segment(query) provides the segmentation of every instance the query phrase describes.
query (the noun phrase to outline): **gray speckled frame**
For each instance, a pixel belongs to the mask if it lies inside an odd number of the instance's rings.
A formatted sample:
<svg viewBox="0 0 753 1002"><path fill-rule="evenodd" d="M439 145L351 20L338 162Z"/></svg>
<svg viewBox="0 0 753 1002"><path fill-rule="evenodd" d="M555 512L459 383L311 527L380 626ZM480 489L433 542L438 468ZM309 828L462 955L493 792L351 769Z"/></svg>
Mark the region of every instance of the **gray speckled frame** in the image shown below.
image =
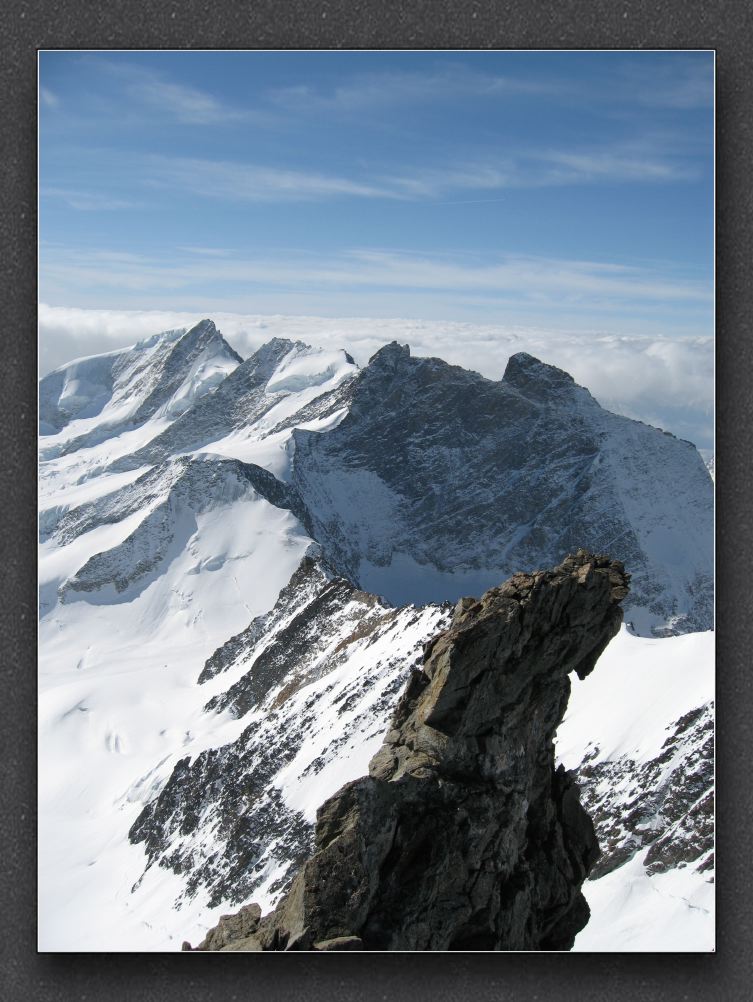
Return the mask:
<svg viewBox="0 0 753 1002"><path fill-rule="evenodd" d="M753 13L747 0L714 5L698 0L521 0L502 2L400 0L188 0L116 5L105 0L59 0L45 4L17 0L0 11L3 181L2 248L4 364L0 368L5 459L0 467L3 503L0 537L5 602L0 607L4 799L0 819L4 864L0 990L7 1000L117 999L227 1000L251 997L325 1000L500 1000L505 999L558 1000L740 999L748 996L753 973L751 886L751 787L746 753L752 744L750 651L753 646L747 559L751 543L753 482L749 431L752 407L750 326L753 196L749 175L753 127L753 77L746 62L753 39ZM36 955L35 734L36 680L36 53L39 48L715 48L717 53L717 526L718 946L716 955L626 954L603 955L363 954L235 955L236 961L196 959L197 955Z"/></svg>

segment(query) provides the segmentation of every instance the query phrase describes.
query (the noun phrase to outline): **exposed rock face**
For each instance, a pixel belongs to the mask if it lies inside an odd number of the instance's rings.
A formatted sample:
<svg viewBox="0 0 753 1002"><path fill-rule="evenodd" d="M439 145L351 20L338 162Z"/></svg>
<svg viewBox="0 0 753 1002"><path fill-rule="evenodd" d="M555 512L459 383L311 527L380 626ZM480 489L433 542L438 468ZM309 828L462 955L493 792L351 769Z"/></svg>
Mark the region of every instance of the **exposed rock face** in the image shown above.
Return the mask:
<svg viewBox="0 0 753 1002"><path fill-rule="evenodd" d="M602 854L589 879L597 879L622 865L648 846L644 863L648 874L660 873L684 863L703 873L714 870L714 705L709 703L688 712L670 726L669 733L659 754L645 763L637 763L628 756L598 761L599 747L592 748L577 769L578 782L583 791L583 801L599 833Z"/></svg>
<svg viewBox="0 0 753 1002"><path fill-rule="evenodd" d="M229 929L209 932L202 949L384 949L388 950L509 949L569 949L590 915L580 887L600 853L591 820L581 806L577 787L564 769L555 770L553 737L567 707L571 670L585 678L619 627L629 578L621 563L580 551L552 571L517 575L477 600L463 599L457 604L450 628L426 645L423 667L415 671L399 703L383 745L371 761L368 776L346 785L318 809L315 853L299 873L285 899L252 931L228 941Z"/></svg>
<svg viewBox="0 0 753 1002"><path fill-rule="evenodd" d="M347 416L327 434L296 429L293 480L311 513L312 533L332 565L365 590L381 594L394 603L454 600L464 594L479 594L517 570L554 565L578 547L610 553L631 568L632 584L624 615L640 636L663 635L710 629L713 622L713 490L699 453L692 445L648 425L608 412L565 372L522 352L511 356L502 380L491 380L435 358L412 357L408 347L393 343L380 350L352 383Z"/></svg>
<svg viewBox="0 0 753 1002"><path fill-rule="evenodd" d="M222 916L216 927L212 929L197 949L204 951L232 950L235 944L243 942L257 930L261 916L261 910L258 905L252 904L243 907L237 913ZM184 942L183 950L191 950L190 944Z"/></svg>

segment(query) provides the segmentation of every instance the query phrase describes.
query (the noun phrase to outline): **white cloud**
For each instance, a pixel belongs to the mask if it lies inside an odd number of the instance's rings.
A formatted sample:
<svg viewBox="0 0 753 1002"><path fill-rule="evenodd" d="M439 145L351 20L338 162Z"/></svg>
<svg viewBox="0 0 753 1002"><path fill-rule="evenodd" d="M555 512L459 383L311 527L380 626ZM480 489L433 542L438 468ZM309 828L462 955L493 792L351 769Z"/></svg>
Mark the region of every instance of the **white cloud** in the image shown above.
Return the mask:
<svg viewBox="0 0 753 1002"><path fill-rule="evenodd" d="M667 137L646 138L600 148L520 150L514 154L489 156L484 160L459 164L449 164L429 169L419 169L378 179L406 198L436 198L452 192L538 188L603 183L663 183L695 180L699 175L698 166L689 164L684 157L673 153L673 145Z"/></svg>
<svg viewBox="0 0 753 1002"><path fill-rule="evenodd" d="M565 80L503 75L482 72L463 65L446 63L421 71L387 70L355 74L344 82L330 88L299 85L270 90L264 97L269 103L289 113L300 114L324 113L331 114L358 114L395 105L402 107L467 98L519 94L559 96L572 89Z"/></svg>
<svg viewBox="0 0 753 1002"><path fill-rule="evenodd" d="M328 348L347 348L361 365L382 345L392 340L410 344L414 355L432 355L480 372L491 379L500 379L510 354L524 350L569 372L608 408L662 427L709 450L713 443L713 339L709 337L683 338L632 336L497 325L401 319L247 315L220 312L84 310L41 305L39 313L40 356L42 373L75 357L124 347L161 330L190 325L210 314L230 343L245 357L273 336L288 337Z"/></svg>
<svg viewBox="0 0 753 1002"><path fill-rule="evenodd" d="M290 115L339 114L344 116L375 112L398 105L402 108L447 102L457 99L504 98L511 95L522 97L545 97L548 101L576 107L593 107L619 112L636 104L669 109L691 109L709 107L713 100L713 74L711 58L703 59L696 54L668 53L660 60L655 53L637 53L625 59L617 52L609 67L603 66L601 74L584 81L575 76L566 63L561 61L556 73L549 72L545 58L537 67L529 63L528 73L519 73L519 67L508 73L485 72L471 65L472 55L466 65L442 59L441 54L427 54L431 60L425 68L406 71L395 69L356 73L332 86L297 85L270 90L262 97L266 103ZM574 51L572 61L582 63L582 58Z"/></svg>
<svg viewBox="0 0 753 1002"><path fill-rule="evenodd" d="M644 61L637 57L619 66L615 75L612 99L629 101L652 107L685 110L712 107L714 94L714 73L713 54L711 50L701 54L670 53L664 62L653 60L648 74Z"/></svg>
<svg viewBox="0 0 753 1002"><path fill-rule="evenodd" d="M194 255L208 257L226 257L231 253L228 249L213 247L181 246L177 250Z"/></svg>
<svg viewBox="0 0 753 1002"><path fill-rule="evenodd" d="M177 82L162 73L126 60L94 56L87 59L90 64L122 80L125 95L145 109L152 109L159 114L189 125L203 125L224 124L235 121L256 119L255 112L242 107L230 105L221 101L206 90Z"/></svg>
<svg viewBox="0 0 753 1002"><path fill-rule="evenodd" d="M545 165L539 180L539 185L573 184L602 181L613 182L662 182L692 180L699 176L698 170L683 164L677 164L657 156L631 155L628 151L609 150L582 153L557 151L538 154L537 158Z"/></svg>
<svg viewBox="0 0 753 1002"><path fill-rule="evenodd" d="M209 124L227 121L243 117L242 112L227 108L210 95L195 88L170 82L153 74L143 74L141 79L132 83L127 89L131 96L175 117L182 122L192 124Z"/></svg>

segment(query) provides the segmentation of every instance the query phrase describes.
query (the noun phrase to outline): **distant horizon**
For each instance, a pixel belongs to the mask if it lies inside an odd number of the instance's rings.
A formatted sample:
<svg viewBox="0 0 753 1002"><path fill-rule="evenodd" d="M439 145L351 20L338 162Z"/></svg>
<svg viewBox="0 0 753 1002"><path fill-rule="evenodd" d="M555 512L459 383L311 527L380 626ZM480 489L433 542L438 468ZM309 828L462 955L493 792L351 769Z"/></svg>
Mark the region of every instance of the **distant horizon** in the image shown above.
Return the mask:
<svg viewBox="0 0 753 1002"><path fill-rule="evenodd" d="M345 349L363 366L377 349L394 340L409 344L414 355L433 355L496 380L501 379L509 356L523 350L568 372L579 383L587 387L605 408L662 428L693 442L707 459L713 452L713 391L714 339L618 335L609 332L552 330L516 325L487 325L402 318L287 316L276 314L234 314L222 311L117 311L68 309L39 304L40 377L80 357L128 348L145 338L172 329L191 326L202 319L211 319L234 350L244 358L273 337L285 337L326 349ZM43 356L50 363L43 369Z"/></svg>

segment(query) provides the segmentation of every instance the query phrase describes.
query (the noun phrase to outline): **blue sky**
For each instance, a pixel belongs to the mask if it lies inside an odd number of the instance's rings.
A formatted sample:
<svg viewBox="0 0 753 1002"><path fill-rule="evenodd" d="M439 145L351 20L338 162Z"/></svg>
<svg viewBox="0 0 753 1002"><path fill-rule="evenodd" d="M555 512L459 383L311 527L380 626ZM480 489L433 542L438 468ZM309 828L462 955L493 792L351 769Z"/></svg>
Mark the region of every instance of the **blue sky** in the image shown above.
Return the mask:
<svg viewBox="0 0 753 1002"><path fill-rule="evenodd" d="M54 306L120 310L141 309L424 318L643 335L713 335L713 53L350 52L43 52L40 56L40 301Z"/></svg>

